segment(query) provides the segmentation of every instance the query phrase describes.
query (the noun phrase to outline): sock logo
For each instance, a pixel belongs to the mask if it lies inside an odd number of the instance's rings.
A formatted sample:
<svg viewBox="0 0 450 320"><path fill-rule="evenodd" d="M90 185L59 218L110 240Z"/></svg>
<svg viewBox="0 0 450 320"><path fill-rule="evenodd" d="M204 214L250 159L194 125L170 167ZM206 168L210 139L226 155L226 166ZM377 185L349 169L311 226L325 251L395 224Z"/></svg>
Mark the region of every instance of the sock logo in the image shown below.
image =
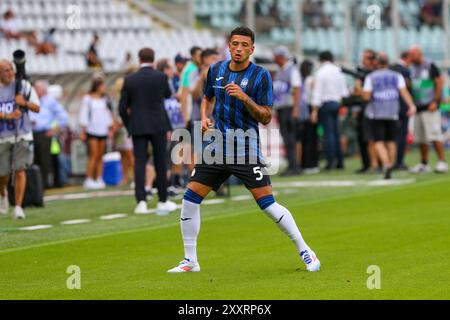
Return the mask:
<svg viewBox="0 0 450 320"><path fill-rule="evenodd" d="M192 218L181 218L181 221L185 221L192 220Z"/></svg>
<svg viewBox="0 0 450 320"><path fill-rule="evenodd" d="M281 217L276 223L279 224L284 217L284 215L282 216Z"/></svg>

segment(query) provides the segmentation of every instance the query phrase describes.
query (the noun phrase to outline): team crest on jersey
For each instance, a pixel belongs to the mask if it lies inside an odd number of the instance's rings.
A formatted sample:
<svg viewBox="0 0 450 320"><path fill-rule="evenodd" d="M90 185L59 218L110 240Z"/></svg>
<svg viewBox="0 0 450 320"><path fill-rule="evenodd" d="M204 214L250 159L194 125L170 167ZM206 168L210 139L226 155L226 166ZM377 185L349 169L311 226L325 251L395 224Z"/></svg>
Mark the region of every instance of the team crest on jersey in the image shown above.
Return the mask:
<svg viewBox="0 0 450 320"><path fill-rule="evenodd" d="M249 80L246 78L244 79L243 79L240 86L243 88L246 88L248 84Z"/></svg>

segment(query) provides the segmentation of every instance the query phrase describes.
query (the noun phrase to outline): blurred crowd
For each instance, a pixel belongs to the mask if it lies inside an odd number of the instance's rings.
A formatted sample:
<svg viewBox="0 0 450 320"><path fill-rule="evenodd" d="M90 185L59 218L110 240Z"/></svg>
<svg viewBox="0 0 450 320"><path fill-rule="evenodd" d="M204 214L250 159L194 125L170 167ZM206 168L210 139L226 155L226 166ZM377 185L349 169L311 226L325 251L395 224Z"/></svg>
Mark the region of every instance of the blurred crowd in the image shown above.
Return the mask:
<svg viewBox="0 0 450 320"><path fill-rule="evenodd" d="M357 173L375 173L383 171L385 166L400 170L410 170L414 172L431 171L425 146L421 147L423 161L415 168L406 168L405 154L412 141L411 127L415 127L416 141L433 142L438 153L439 162L434 169L439 172L447 171L443 146L442 133L429 136L428 127L440 127L441 119L437 118L417 122L418 117L428 111L439 113L440 98L443 87L442 75L436 65L424 57L420 49L415 48L403 53L400 59L387 65L390 69L400 73L417 109L416 122L410 124L409 107L399 93L399 107L394 101L392 105L395 115L390 120L395 120L395 158L383 164L377 152L370 111L371 98L363 100L366 77L386 67L386 55L366 49L361 58L361 64L355 71L336 66L331 52L321 52L318 66L308 59L298 63L286 47L277 47L274 51L274 61L280 70L273 72L274 86L274 111L277 117L286 153L287 170L281 174L287 176L305 173L316 173L322 170L339 170L345 168L345 157L359 153L362 165ZM84 185L85 189L100 189L106 187L102 177L103 164L102 157L108 151L118 151L121 155L123 177L120 186L132 183L134 161L131 140L121 122L117 109L123 78L117 80L112 89L107 87L101 75L92 80L91 88L81 100L78 121L80 128L79 138L87 144L89 152ZM216 49L192 47L189 59L179 54L173 59L159 59L153 66L169 77L172 97L166 101L166 109L173 128L185 128L192 130L193 122L200 120L200 105L204 84L209 66L223 58ZM32 116L35 138L35 163L41 167L46 187L58 187L67 181L66 174L53 174L53 183L49 182L49 173L56 164L56 170L63 171L67 164L52 158L52 154L59 148L51 147L57 137L63 152L71 149L65 144L75 137L67 129L67 113L54 97L49 95L49 83L40 80L35 82L35 87L41 102L42 113ZM171 165L168 174L170 183L168 187L171 194L176 194L177 189L184 186L192 166ZM150 159L148 166L147 192L151 195L154 170ZM347 85L348 79L344 79L345 73L355 80L353 87ZM127 74L137 71L137 66L129 63ZM429 101L420 101L424 94L429 96ZM327 163L322 167L318 164L322 158ZM431 92L424 89L427 85L432 87ZM422 136L418 136L421 127L423 132ZM195 157L192 151L189 157Z"/></svg>

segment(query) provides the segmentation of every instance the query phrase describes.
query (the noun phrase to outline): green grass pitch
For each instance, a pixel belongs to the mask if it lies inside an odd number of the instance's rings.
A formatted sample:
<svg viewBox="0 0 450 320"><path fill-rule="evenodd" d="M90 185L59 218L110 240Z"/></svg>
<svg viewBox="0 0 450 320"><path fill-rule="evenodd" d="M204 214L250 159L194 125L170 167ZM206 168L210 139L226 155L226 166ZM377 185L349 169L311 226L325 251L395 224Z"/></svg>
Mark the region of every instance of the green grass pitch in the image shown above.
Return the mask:
<svg viewBox="0 0 450 320"><path fill-rule="evenodd" d="M450 200L449 196L450 176L433 174L421 176L397 174L398 179L415 179L414 183L395 186L374 187L363 184L369 180L378 180L377 176L354 176L349 168L346 172L313 176L300 176L299 181L345 180L360 181L360 185L352 187L310 187L298 188L275 185L277 200L291 210L305 238L321 259L322 269L317 273L307 273L293 245L259 209L252 200L231 201L203 206L198 254L202 270L199 274L166 274L167 270L184 258L179 223L179 211L167 217L150 216L138 216L131 214L134 204L133 197L120 197L49 202L45 209L27 210L28 218L24 221L13 221L8 217L0 216L0 299L254 299L448 299L450 295ZM70 265L79 265L81 289L69 290L66 283L71 274L65 272ZM369 290L367 284L369 276L368 267L374 265L380 268L381 288ZM20 231L16 228L48 223L55 227L46 230ZM129 213L127 218L108 221L99 220L100 216L113 213ZM91 219L90 223L75 225L61 225L62 220ZM248 194L241 186L232 189L233 196ZM287 184L294 179L278 179L273 182Z"/></svg>

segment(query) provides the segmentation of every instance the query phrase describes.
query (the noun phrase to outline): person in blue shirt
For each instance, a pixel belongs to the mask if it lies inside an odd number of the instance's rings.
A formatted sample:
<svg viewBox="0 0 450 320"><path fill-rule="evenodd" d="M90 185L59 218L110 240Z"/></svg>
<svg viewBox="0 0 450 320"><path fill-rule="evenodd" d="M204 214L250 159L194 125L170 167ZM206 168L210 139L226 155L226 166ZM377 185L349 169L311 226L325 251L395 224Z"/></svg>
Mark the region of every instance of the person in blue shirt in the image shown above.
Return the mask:
<svg viewBox="0 0 450 320"><path fill-rule="evenodd" d="M203 200L212 190L217 191L223 183L232 175L242 180L253 196L259 206L293 241L308 271L314 272L319 270L320 263L315 254L304 241L291 213L275 201L270 181L259 146L259 123L266 125L272 120L273 89L271 76L267 70L250 62L250 57L253 53L255 36L251 29L244 27L238 27L231 32L229 39L229 48L231 55L231 60L219 62L213 65L209 69L201 107L201 128L206 137L214 126L214 135L220 141L213 140L214 150L219 150L213 163L200 163L195 166L182 203L181 216L181 226L184 245L185 259L176 267L168 270L169 273L200 272L200 266L197 259L197 239L200 228L200 205ZM248 133L243 141L235 141L237 131ZM203 155L205 158L205 151L211 145L207 145ZM231 145L238 144L237 150ZM214 104L214 110L210 109ZM231 135L231 141L227 141Z"/></svg>
<svg viewBox="0 0 450 320"><path fill-rule="evenodd" d="M49 175L49 166L52 162L50 147L51 147L52 138L57 136L60 129L66 127L68 124L68 114L62 105L54 98L48 94L48 82L41 80L37 80L34 86L40 101L41 107L40 113L30 113L30 118L33 130L34 146L34 163L40 167L42 176L42 180L45 188L49 188L48 173ZM55 127L54 123L58 124Z"/></svg>

